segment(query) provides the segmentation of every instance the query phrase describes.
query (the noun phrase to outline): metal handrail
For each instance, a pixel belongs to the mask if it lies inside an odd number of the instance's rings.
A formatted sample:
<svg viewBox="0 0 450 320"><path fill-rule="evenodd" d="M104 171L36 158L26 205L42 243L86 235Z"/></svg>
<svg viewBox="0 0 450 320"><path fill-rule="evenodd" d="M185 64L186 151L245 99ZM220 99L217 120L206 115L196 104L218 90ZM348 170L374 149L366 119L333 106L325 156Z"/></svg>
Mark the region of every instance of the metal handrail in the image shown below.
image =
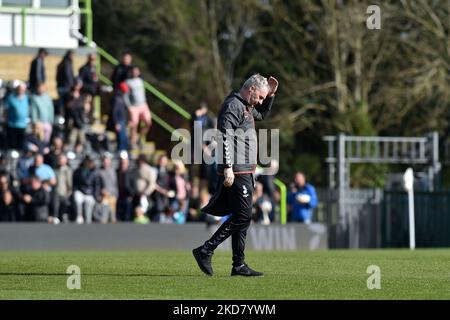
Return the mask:
<svg viewBox="0 0 450 320"><path fill-rule="evenodd" d="M279 179L277 178L273 180L276 185L277 185L280 190L280 223L283 225L287 223L287 189L286 185Z"/></svg>
<svg viewBox="0 0 450 320"><path fill-rule="evenodd" d="M189 120L191 119L191 115L181 107L172 100L165 95L148 82L144 80L144 85L145 89L154 95L159 99L170 107L186 119ZM102 47L96 46L97 51L101 57L105 59L109 62L115 66L119 64L119 61L106 51Z"/></svg>

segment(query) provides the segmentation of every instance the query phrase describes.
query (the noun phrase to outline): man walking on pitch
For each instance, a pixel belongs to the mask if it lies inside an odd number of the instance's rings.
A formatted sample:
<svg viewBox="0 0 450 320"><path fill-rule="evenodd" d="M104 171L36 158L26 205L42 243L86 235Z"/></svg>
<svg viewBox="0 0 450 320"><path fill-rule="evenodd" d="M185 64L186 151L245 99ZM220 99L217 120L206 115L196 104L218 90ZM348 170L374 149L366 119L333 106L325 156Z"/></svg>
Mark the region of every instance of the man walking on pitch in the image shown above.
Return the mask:
<svg viewBox="0 0 450 320"><path fill-rule="evenodd" d="M245 262L244 250L247 230L251 224L252 204L252 195L255 183L254 174L256 167L257 140L254 120L263 120L271 109L278 86L278 81L272 77L268 79L256 73L246 80L239 92L233 92L225 99L218 116L218 166L218 175L220 176L216 193L212 197L210 201L201 211L217 216L231 215L219 228L210 239L201 246L193 250L193 254L201 270L208 275L213 275L211 260L214 250L229 237L232 237L233 264L231 275L252 276L262 276L263 273L252 270Z"/></svg>

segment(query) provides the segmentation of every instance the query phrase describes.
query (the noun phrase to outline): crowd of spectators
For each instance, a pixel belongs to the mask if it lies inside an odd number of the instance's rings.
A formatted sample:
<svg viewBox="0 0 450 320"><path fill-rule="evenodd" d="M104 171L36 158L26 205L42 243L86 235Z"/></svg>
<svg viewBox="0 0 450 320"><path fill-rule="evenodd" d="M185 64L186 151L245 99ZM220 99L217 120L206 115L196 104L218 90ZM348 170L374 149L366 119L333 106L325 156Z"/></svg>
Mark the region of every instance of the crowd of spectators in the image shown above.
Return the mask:
<svg viewBox="0 0 450 320"><path fill-rule="evenodd" d="M112 94L106 129L115 133L115 143L109 143L106 135L98 136L90 130L94 122L94 99L102 90L98 79L95 53L88 54L86 63L74 74L74 51L68 50L56 69L56 91L59 97L53 101L47 91L45 60L49 53L44 49L40 49L31 63L28 82L14 80L0 90L0 222L29 221L53 223L113 223L124 221L144 224L152 222L167 223L183 223L193 221L217 222L213 217L202 214L200 210L209 200L210 196L215 190L217 178L214 165L203 164L186 167L181 161L171 161L165 154L149 156L140 153L134 160L130 151L141 149L152 123L152 119L145 92L145 85L139 68L132 63L132 55L126 51L112 73ZM259 175L254 194L254 221L267 225L280 219L280 194L274 183L274 176ZM310 223L313 209L318 205L314 187L306 182L304 173L298 172L287 199L292 209L290 216L291 221ZM207 106L203 103L192 115L192 126L201 125L203 130L214 128L216 120L209 115ZM278 170L278 163L273 160L272 169ZM206 153L208 149L206 144L202 148Z"/></svg>

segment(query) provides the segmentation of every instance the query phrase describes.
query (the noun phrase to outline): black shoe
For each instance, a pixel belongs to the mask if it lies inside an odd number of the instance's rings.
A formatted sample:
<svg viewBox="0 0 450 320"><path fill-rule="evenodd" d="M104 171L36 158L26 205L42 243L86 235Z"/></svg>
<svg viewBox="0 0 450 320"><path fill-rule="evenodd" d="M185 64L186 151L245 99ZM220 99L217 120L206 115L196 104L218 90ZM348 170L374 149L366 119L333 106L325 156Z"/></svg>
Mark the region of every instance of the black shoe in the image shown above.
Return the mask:
<svg viewBox="0 0 450 320"><path fill-rule="evenodd" d="M238 267L233 267L231 272L231 276L262 276L265 275L261 272L256 271L252 269L246 264L244 262L244 264Z"/></svg>
<svg viewBox="0 0 450 320"><path fill-rule="evenodd" d="M202 246L192 250L193 255L197 262L200 269L207 275L212 276L213 272L211 264L212 253L207 254L202 251Z"/></svg>

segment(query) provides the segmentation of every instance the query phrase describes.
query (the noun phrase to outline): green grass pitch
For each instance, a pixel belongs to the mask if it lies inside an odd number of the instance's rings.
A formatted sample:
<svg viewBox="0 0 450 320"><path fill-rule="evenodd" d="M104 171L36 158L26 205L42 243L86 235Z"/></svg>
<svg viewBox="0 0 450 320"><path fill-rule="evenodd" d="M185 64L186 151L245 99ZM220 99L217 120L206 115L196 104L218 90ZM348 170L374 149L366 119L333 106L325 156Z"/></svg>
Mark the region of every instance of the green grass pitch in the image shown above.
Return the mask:
<svg viewBox="0 0 450 320"><path fill-rule="evenodd" d="M208 277L200 272L190 252L184 251L125 251L7 252L0 252L0 299L450 299L450 250L392 250L336 251L331 250L314 252L248 252L246 259L250 266L265 272L265 277L255 278L229 277L231 252L217 252L213 257L214 277ZM81 270L81 290L69 290L66 286L68 276L66 272L68 265L78 265ZM367 268L372 264L381 268L381 290L371 290L367 289Z"/></svg>

